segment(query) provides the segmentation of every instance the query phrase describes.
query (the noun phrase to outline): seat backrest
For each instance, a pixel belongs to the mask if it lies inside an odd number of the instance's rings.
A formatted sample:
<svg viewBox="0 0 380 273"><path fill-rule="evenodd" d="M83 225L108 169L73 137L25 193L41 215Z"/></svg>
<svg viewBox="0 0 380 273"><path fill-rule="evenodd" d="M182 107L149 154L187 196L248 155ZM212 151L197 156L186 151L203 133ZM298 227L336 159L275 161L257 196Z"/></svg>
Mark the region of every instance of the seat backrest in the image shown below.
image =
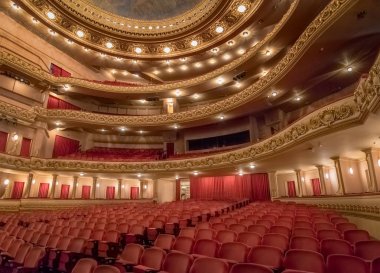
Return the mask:
<svg viewBox="0 0 380 273"><path fill-rule="evenodd" d="M352 244L354 244L360 241L366 241L370 240L370 236L367 230L345 230L343 234L344 239L348 241Z"/></svg>
<svg viewBox="0 0 380 273"><path fill-rule="evenodd" d="M195 242L192 253L210 257L216 257L219 249L219 242L218 242L215 240L204 239L200 239Z"/></svg>
<svg viewBox="0 0 380 273"><path fill-rule="evenodd" d="M317 252L319 252L319 247L320 249L319 242L319 241L312 237L302 236L295 236L291 238L289 249L298 249L309 250Z"/></svg>
<svg viewBox="0 0 380 273"><path fill-rule="evenodd" d="M341 239L341 235L339 231L335 229L329 229L323 230L324 229L317 231L317 236L318 240L331 239Z"/></svg>
<svg viewBox="0 0 380 273"><path fill-rule="evenodd" d="M229 230L231 230L237 233L238 235L241 232L245 232L247 230L247 226L246 226L242 224L232 224L229 226Z"/></svg>
<svg viewBox="0 0 380 273"><path fill-rule="evenodd" d="M184 237L194 238L195 237L196 229L191 227L185 227L180 230L179 236Z"/></svg>
<svg viewBox="0 0 380 273"><path fill-rule="evenodd" d="M292 236L303 236L314 237L316 236L314 230L310 228L294 228L292 232Z"/></svg>
<svg viewBox="0 0 380 273"><path fill-rule="evenodd" d="M339 223L337 224L336 225L336 229L343 233L344 231L349 230L356 230L357 228L357 226L355 224L351 223Z"/></svg>
<svg viewBox="0 0 380 273"><path fill-rule="evenodd" d="M247 262L252 263L263 265L269 267L273 269L278 269L281 267L282 263L282 258L283 254L281 249L274 247L261 245L263 246L256 246L252 248L248 254L247 258Z"/></svg>
<svg viewBox="0 0 380 273"><path fill-rule="evenodd" d="M127 245L126 245L121 254L120 253L120 258L131 262L134 264L138 264L140 260L142 253L143 255L144 248L143 246L138 244L131 243Z"/></svg>
<svg viewBox="0 0 380 273"><path fill-rule="evenodd" d="M320 250L324 257L326 258L330 255L334 254L338 254L353 255L353 249L350 243L347 241L339 239L325 239L320 242L320 246L321 246Z"/></svg>
<svg viewBox="0 0 380 273"><path fill-rule="evenodd" d="M374 273L380 273L380 257L375 259L374 259L371 264L371 272Z"/></svg>
<svg viewBox="0 0 380 273"><path fill-rule="evenodd" d="M190 269L189 273L228 273L229 269L228 264L224 261L219 259L206 257L202 258L204 257L196 259L193 263L193 264Z"/></svg>
<svg viewBox="0 0 380 273"><path fill-rule="evenodd" d="M117 230L121 233L128 233L129 229L129 224L127 223L121 223L123 224L119 224L117 228Z"/></svg>
<svg viewBox="0 0 380 273"><path fill-rule="evenodd" d="M86 241L85 239L81 238L73 238L68 245L67 250L76 253L82 253L84 249Z"/></svg>
<svg viewBox="0 0 380 273"><path fill-rule="evenodd" d="M197 230L202 229L210 229L211 227L210 223L208 222L200 222L199 224L198 222L196 226Z"/></svg>
<svg viewBox="0 0 380 273"><path fill-rule="evenodd" d="M211 229L207 228L209 229L197 229L196 233L195 240L204 239L213 239L215 235L215 230Z"/></svg>
<svg viewBox="0 0 380 273"><path fill-rule="evenodd" d="M220 258L234 261L238 263L242 263L246 261L246 258L249 250L248 246L242 243L238 242L226 242L228 243L223 243L220 248L218 253L218 257Z"/></svg>
<svg viewBox="0 0 380 273"><path fill-rule="evenodd" d="M380 257L380 241L371 240L369 241L359 241L355 243L354 250L354 255L363 259L372 261L373 260Z"/></svg>
<svg viewBox="0 0 380 273"><path fill-rule="evenodd" d="M179 237L181 236L177 237L173 245L172 249L178 251L188 254L192 253L192 250L194 245L194 241L192 238L186 237Z"/></svg>
<svg viewBox="0 0 380 273"><path fill-rule="evenodd" d="M289 228L284 226L273 225L270 229L269 232L271 233L275 233L282 234L288 237L290 236L290 232L291 232Z"/></svg>
<svg viewBox="0 0 380 273"><path fill-rule="evenodd" d="M117 243L119 239L119 232L115 230L109 230L105 232L103 236L103 240L107 242L112 242Z"/></svg>
<svg viewBox="0 0 380 273"><path fill-rule="evenodd" d="M130 228L130 229L129 233L139 235L143 235L145 230L145 229L144 225L140 224L133 224Z"/></svg>
<svg viewBox="0 0 380 273"><path fill-rule="evenodd" d="M6 237L5 237L3 241L2 241L0 246L3 251L7 251L15 239L14 237L8 236Z"/></svg>
<svg viewBox="0 0 380 273"><path fill-rule="evenodd" d="M242 232L238 234L236 241L239 242L243 243L251 247L259 245L261 243L262 237L260 234L253 232Z"/></svg>
<svg viewBox="0 0 380 273"><path fill-rule="evenodd" d="M173 235L167 234L159 234L156 239L154 243L154 246L157 247L167 250L170 250L172 247L175 240L175 238Z"/></svg>
<svg viewBox="0 0 380 273"><path fill-rule="evenodd" d="M103 237L105 231L102 229L96 229L92 232L91 237L91 239L100 241L101 239L102 241Z"/></svg>
<svg viewBox="0 0 380 273"><path fill-rule="evenodd" d="M31 248L25 257L24 262L24 267L29 268L34 268L38 267L39 263L43 257L45 252L44 248L36 246L38 247L35 247Z"/></svg>
<svg viewBox="0 0 380 273"><path fill-rule="evenodd" d="M97 261L93 259L89 258L81 258L76 264L72 270L71 273L92 273L97 266Z"/></svg>
<svg viewBox="0 0 380 273"><path fill-rule="evenodd" d="M81 229L77 237L85 239L88 239L86 240L90 239L92 233L92 229L90 228L85 228Z"/></svg>
<svg viewBox="0 0 380 273"><path fill-rule="evenodd" d="M68 236L64 236L66 237L61 237L58 242L56 246L57 249L62 250L67 250L67 249L72 238Z"/></svg>
<svg viewBox="0 0 380 273"><path fill-rule="evenodd" d="M310 228L312 229L313 227L312 223L310 221L300 220L296 220L294 224L294 228Z"/></svg>
<svg viewBox="0 0 380 273"><path fill-rule="evenodd" d="M117 267L109 265L100 265L96 267L93 273L120 273L120 271Z"/></svg>
<svg viewBox="0 0 380 273"><path fill-rule="evenodd" d="M43 247L47 246L47 244L49 240L50 236L50 234L44 233L43 235L42 233L38 239L37 243L35 243L39 246L42 246Z"/></svg>
<svg viewBox="0 0 380 273"><path fill-rule="evenodd" d="M267 233L268 230L270 229L266 227L266 226L258 224L254 224L256 225L252 225L248 227L248 231L257 233L261 235L262 236Z"/></svg>
<svg viewBox="0 0 380 273"><path fill-rule="evenodd" d="M293 249L286 252L284 260L284 265L285 269L293 269L297 270L308 271L318 273L324 273L326 270L323 256L319 253L314 251L304 250Z"/></svg>
<svg viewBox="0 0 380 273"><path fill-rule="evenodd" d="M217 230L225 230L227 229L227 225L224 223L213 223L212 225L212 229Z"/></svg>
<svg viewBox="0 0 380 273"><path fill-rule="evenodd" d="M324 230L335 229L335 228L334 224L330 223L315 223L314 225L314 229L315 231Z"/></svg>
<svg viewBox="0 0 380 273"><path fill-rule="evenodd" d="M217 241L221 243L232 242L236 241L237 235L237 233L231 230L221 230L217 231L215 238Z"/></svg>
<svg viewBox="0 0 380 273"><path fill-rule="evenodd" d="M160 270L162 263L166 255L165 251L161 249L157 248L149 248L145 249L140 259L140 264L154 269L155 270Z"/></svg>
<svg viewBox="0 0 380 273"><path fill-rule="evenodd" d="M358 257L348 255L336 254L332 254L334 255L330 255L327 259L327 273L345 273L349 272L362 273L368 273L370 272L369 268L369 264L365 262L366 261Z"/></svg>
<svg viewBox="0 0 380 273"><path fill-rule="evenodd" d="M268 233L264 235L262 240L262 244L265 245L273 246L279 248L283 251L285 251L288 247L288 238L282 234L272 233Z"/></svg>
<svg viewBox="0 0 380 273"><path fill-rule="evenodd" d="M172 273L188 273L189 270L193 262L193 258L191 255L183 253L175 252L167 254L166 256L162 267L163 271L164 271Z"/></svg>
<svg viewBox="0 0 380 273"><path fill-rule="evenodd" d="M14 261L17 263L21 264L23 263L26 256L29 251L32 247L32 244L28 243L23 243L19 248L15 256L14 257Z"/></svg>
<svg viewBox="0 0 380 273"><path fill-rule="evenodd" d="M268 267L256 264L242 263L238 264L234 264L231 269L229 273L272 273L273 271L269 268Z"/></svg>
<svg viewBox="0 0 380 273"><path fill-rule="evenodd" d="M13 241L13 242L8 249L7 254L11 257L15 257L16 254L19 248L24 242L22 239L17 239Z"/></svg>

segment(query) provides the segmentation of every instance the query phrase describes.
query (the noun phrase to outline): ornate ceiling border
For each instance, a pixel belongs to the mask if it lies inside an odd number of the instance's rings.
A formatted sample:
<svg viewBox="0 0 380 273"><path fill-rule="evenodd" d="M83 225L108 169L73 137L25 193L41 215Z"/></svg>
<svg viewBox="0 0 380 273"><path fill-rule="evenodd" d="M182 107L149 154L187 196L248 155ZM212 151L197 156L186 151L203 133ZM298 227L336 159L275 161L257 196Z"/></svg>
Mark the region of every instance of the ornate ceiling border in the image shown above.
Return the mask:
<svg viewBox="0 0 380 273"><path fill-rule="evenodd" d="M228 9L223 12L217 20L210 23L207 27L203 26L200 30L194 29L190 31L192 34L184 37L172 38L168 41L169 37L161 36L156 32L156 36L150 36L145 33L140 37L131 37L139 33L117 30L109 27L107 31L114 30L109 33L104 33L104 30L99 31L79 24L78 22L59 12L43 1L37 0L18 0L25 6L29 8L40 20L53 29L74 41L87 47L95 50L116 56L136 59L153 58L172 58L200 51L223 39L240 28L245 21L244 18L248 18L254 14L264 1L258 0L252 5L248 0L246 5L253 7L243 14L237 11L238 0L234 0L229 3ZM46 15L50 11L54 11L55 16L55 20L49 20ZM224 32L219 34L215 30L217 26L223 26ZM198 40L199 46L195 47L191 46L191 40ZM83 33L83 37L79 38L75 33L80 29ZM138 46L142 51L139 55L134 51ZM159 38L161 41L153 40L153 38ZM165 48L169 48L169 52L165 52ZM107 44L112 44L108 48ZM148 41L143 39L150 39Z"/></svg>
<svg viewBox="0 0 380 273"><path fill-rule="evenodd" d="M246 62L259 52L262 47L278 34L283 27L293 14L299 4L299 0L295 0L282 18L272 31L263 39L258 43L252 47L244 54L240 57L225 65L208 73L188 80L165 84L134 87L126 87L110 86L105 84L97 83L86 80L71 78L63 78L55 77L36 64L32 63L13 52L0 46L0 55L1 53L0 63L6 64L26 74L55 86L61 86L67 84L92 90L114 93L120 93L124 94L129 93L138 93L142 94L149 93L168 92L166 91L192 86L217 77L222 74L232 70Z"/></svg>
<svg viewBox="0 0 380 273"><path fill-rule="evenodd" d="M354 93L354 95L322 108L308 115L279 133L263 141L251 145L247 147L212 155L188 159L155 161L145 162L105 162L83 161L55 159L48 159L34 158L28 159L12 155L0 154L0 166L6 168L25 170L62 171L77 171L110 173L141 172L156 172L179 171L218 169L228 166L239 164L270 157L293 147L298 144L318 136L330 133L331 131L356 125L362 123L368 116L371 111L376 111L380 105L380 54L375 64L371 69L367 79L361 79Z"/></svg>

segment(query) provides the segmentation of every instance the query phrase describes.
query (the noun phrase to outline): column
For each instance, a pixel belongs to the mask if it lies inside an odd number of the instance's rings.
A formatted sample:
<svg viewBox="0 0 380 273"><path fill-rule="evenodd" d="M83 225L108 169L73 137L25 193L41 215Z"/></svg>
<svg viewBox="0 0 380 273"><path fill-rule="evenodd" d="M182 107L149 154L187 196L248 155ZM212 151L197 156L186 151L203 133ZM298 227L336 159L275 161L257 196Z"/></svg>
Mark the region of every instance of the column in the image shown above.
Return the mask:
<svg viewBox="0 0 380 273"><path fill-rule="evenodd" d="M157 189L158 185L158 181L157 179L153 179L152 181L153 185L153 199L156 200L158 199L158 191Z"/></svg>
<svg viewBox="0 0 380 273"><path fill-rule="evenodd" d="M324 166L320 165L315 166L317 167L319 175L319 177L321 185L322 195L326 195L326 186L324 172L323 167Z"/></svg>
<svg viewBox="0 0 380 273"><path fill-rule="evenodd" d="M338 195L345 195L345 190L343 178L342 170L341 170L340 157L332 157L330 158L334 161L334 165L336 169L338 184L338 189L336 193Z"/></svg>
<svg viewBox="0 0 380 273"><path fill-rule="evenodd" d="M4 199L9 198L10 194L10 181L9 179L5 179L3 182L5 186L4 192L2 196L1 195L1 199Z"/></svg>
<svg viewBox="0 0 380 273"><path fill-rule="evenodd" d="M50 196L51 199L54 199L55 196L55 192L58 175L57 174L53 174L53 178L51 187Z"/></svg>
<svg viewBox="0 0 380 273"><path fill-rule="evenodd" d="M270 191L271 197L274 198L278 196L278 191L276 183L276 172L269 172L268 175Z"/></svg>
<svg viewBox="0 0 380 273"><path fill-rule="evenodd" d="M301 170L297 169L299 170L295 170L297 180L298 192L298 197L302 197L303 195L303 188L301 176Z"/></svg>
<svg viewBox="0 0 380 273"><path fill-rule="evenodd" d="M92 197L90 198L94 199L96 198L96 194L97 182L97 177L93 177L92 193Z"/></svg>
<svg viewBox="0 0 380 273"><path fill-rule="evenodd" d="M73 186L71 194L71 199L75 199L76 198L76 194L78 183L78 176L74 176L73 179Z"/></svg>
<svg viewBox="0 0 380 273"><path fill-rule="evenodd" d="M118 199L121 199L122 185L122 179L118 179Z"/></svg>
<svg viewBox="0 0 380 273"><path fill-rule="evenodd" d="M143 188L144 184L142 180L140 180L140 192L139 190L140 194L140 199L144 198L143 197L143 191L145 191L144 186Z"/></svg>
<svg viewBox="0 0 380 273"><path fill-rule="evenodd" d="M376 173L374 165L373 154L373 150L370 148L362 150L361 151L365 153L369 176L368 186L368 190L371 192L376 192L378 191L378 187L376 177Z"/></svg>
<svg viewBox="0 0 380 273"><path fill-rule="evenodd" d="M23 194L23 198L28 198L30 197L30 193L33 179L33 173L29 173L28 176L27 182L25 190Z"/></svg>

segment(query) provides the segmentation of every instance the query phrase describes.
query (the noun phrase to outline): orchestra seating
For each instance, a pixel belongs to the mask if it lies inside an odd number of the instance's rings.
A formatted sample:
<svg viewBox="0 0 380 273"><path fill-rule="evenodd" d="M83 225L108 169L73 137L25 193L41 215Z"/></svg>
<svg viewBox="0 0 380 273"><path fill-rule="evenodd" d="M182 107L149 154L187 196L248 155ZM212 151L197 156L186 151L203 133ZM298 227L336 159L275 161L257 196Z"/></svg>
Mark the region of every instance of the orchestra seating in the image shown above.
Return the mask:
<svg viewBox="0 0 380 273"><path fill-rule="evenodd" d="M378 273L378 266L380 255L380 242L370 237L367 231L359 229L346 218L336 211L322 209L311 205L277 202L258 202L250 203L249 200L207 201L186 200L160 204L142 203L128 203L120 205L98 206L52 211L41 211L0 214L0 241L1 259L0 272L34 272L113 273L133 272L188 273L232 273L281 272L338 273L342 272L365 273Z"/></svg>

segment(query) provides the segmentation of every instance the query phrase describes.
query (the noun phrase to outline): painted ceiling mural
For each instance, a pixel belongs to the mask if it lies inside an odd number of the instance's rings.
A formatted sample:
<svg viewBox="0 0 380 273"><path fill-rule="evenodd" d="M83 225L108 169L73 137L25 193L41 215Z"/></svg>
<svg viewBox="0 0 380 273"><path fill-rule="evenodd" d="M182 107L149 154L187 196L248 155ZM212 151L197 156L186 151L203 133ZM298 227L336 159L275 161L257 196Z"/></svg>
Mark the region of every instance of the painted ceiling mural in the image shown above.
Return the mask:
<svg viewBox="0 0 380 273"><path fill-rule="evenodd" d="M203 0L88 0L93 4L109 12L122 16L133 19L142 20L160 20L170 18L182 14L187 11L193 8Z"/></svg>

